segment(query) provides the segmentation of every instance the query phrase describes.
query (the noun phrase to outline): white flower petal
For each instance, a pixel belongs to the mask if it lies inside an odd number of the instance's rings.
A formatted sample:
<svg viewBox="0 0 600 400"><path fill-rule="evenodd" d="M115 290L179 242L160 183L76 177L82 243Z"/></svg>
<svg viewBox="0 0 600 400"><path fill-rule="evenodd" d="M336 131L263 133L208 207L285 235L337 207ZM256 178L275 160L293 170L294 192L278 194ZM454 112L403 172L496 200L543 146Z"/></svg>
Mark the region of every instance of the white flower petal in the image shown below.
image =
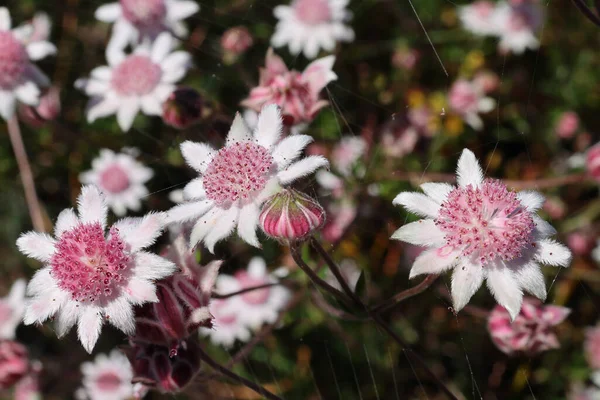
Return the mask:
<svg viewBox="0 0 600 400"><path fill-rule="evenodd" d="M103 319L99 308L88 306L83 311L78 322L78 336L80 341L87 352L91 353L99 337L103 323Z"/></svg>
<svg viewBox="0 0 600 400"><path fill-rule="evenodd" d="M60 309L57 315L57 321L55 325L56 333L59 339L65 336L71 329L75 324L80 316L81 308L77 302L71 301L67 301Z"/></svg>
<svg viewBox="0 0 600 400"><path fill-rule="evenodd" d="M457 171L457 182L459 186L464 187L471 185L474 187L479 187L483 181L483 172L478 161L475 156L470 150L464 149L458 162Z"/></svg>
<svg viewBox="0 0 600 400"><path fill-rule="evenodd" d="M446 246L442 247L425 250L416 258L410 271L409 280L419 275L426 274L441 274L456 265L460 252L458 251L454 251Z"/></svg>
<svg viewBox="0 0 600 400"><path fill-rule="evenodd" d="M228 134L225 145L228 146L238 143L248 142L252 140L252 136L244 120L239 112L237 112Z"/></svg>
<svg viewBox="0 0 600 400"><path fill-rule="evenodd" d="M256 143L270 150L275 145L279 139L282 131L282 122L280 110L278 106L273 103L262 108L258 118L257 126L254 133L254 138Z"/></svg>
<svg viewBox="0 0 600 400"><path fill-rule="evenodd" d="M105 315L109 323L126 334L127 335L132 335L135 331L135 321L133 307L125 297L118 297L107 305L104 310Z"/></svg>
<svg viewBox="0 0 600 400"><path fill-rule="evenodd" d="M156 213L152 212L141 218L130 218L122 219L113 225L119 230L119 235L124 241L130 245L129 251L133 253L144 248L152 245L161 234L165 223L166 217L166 213Z"/></svg>
<svg viewBox="0 0 600 400"><path fill-rule="evenodd" d="M16 243L19 251L27 256L45 263L49 263L55 251L56 240L47 234L30 231L32 232L22 233Z"/></svg>
<svg viewBox="0 0 600 400"><path fill-rule="evenodd" d="M498 303L508 311L512 321L519 314L523 298L523 294L520 285L513 275L513 272L509 269L503 266L486 265L484 268L486 272L486 278L487 285Z"/></svg>
<svg viewBox="0 0 600 400"><path fill-rule="evenodd" d="M159 301L159 300L156 294L156 289L155 284L145 279L134 277L130 279L130 280L126 289L125 289L129 297L130 302L135 305L139 305L150 302L154 303Z"/></svg>
<svg viewBox="0 0 600 400"><path fill-rule="evenodd" d="M35 106L39 104L39 100L40 92L39 88L31 81L28 81L21 85L15 90L15 94L18 100L25 104Z"/></svg>
<svg viewBox="0 0 600 400"><path fill-rule="evenodd" d="M68 300L68 294L55 287L54 290L48 290L42 294L37 295L26 302L25 315L24 313L23 321L25 325L30 325L34 323L41 323L55 315Z"/></svg>
<svg viewBox="0 0 600 400"><path fill-rule="evenodd" d="M209 211L214 205L211 200L204 200L200 201L197 201L181 204L174 207L167 211L167 223L181 223L193 220L200 217Z"/></svg>
<svg viewBox="0 0 600 400"><path fill-rule="evenodd" d="M190 235L190 248L195 248L198 243L202 241L209 232L215 225L219 218L225 211L218 207L213 207L200 218L195 224Z"/></svg>
<svg viewBox="0 0 600 400"><path fill-rule="evenodd" d="M482 284L484 277L483 267L478 265L473 265L467 262L469 261L463 259L454 269L452 276L451 289L454 311L459 312L466 305Z"/></svg>
<svg viewBox="0 0 600 400"><path fill-rule="evenodd" d="M565 246L553 240L548 239L544 239L536 242L537 251L535 253L535 259L539 262L549 265L556 266L568 267L571 261L572 257L571 251Z"/></svg>
<svg viewBox="0 0 600 400"><path fill-rule="evenodd" d="M284 139L278 144L276 146L272 154L274 160L277 164L278 169L280 170L287 167L291 163L295 161L300 155L306 146L312 142L313 138L307 135L293 135Z"/></svg>
<svg viewBox="0 0 600 400"><path fill-rule="evenodd" d="M522 191L517 193L517 198L526 209L530 212L535 212L543 206L545 199L543 195L538 192L534 191Z"/></svg>
<svg viewBox="0 0 600 400"><path fill-rule="evenodd" d="M536 262L530 262L518 268L515 272L515 278L521 288L535 296L544 302L547 295L545 280L540 267Z"/></svg>
<svg viewBox="0 0 600 400"><path fill-rule="evenodd" d="M64 232L73 228L79 223L79 220L73 209L69 208L62 211L59 215L55 224L54 232L56 237L59 238Z"/></svg>
<svg viewBox="0 0 600 400"><path fill-rule="evenodd" d="M111 3L100 6L95 12L95 18L101 21L110 23L116 21L121 15L121 5L117 2Z"/></svg>
<svg viewBox="0 0 600 400"><path fill-rule="evenodd" d="M206 198L206 193L204 187L202 178L195 178L186 185L183 190L183 197L185 201L192 200L202 200Z"/></svg>
<svg viewBox="0 0 600 400"><path fill-rule="evenodd" d="M445 243L444 234L435 224L433 220L429 219L423 219L401 226L391 237L392 239L399 240L416 245L432 247L440 247Z"/></svg>
<svg viewBox="0 0 600 400"><path fill-rule="evenodd" d="M7 8L5 7L0 7L0 31L7 31L11 29L11 23L12 25L10 14Z"/></svg>
<svg viewBox="0 0 600 400"><path fill-rule="evenodd" d="M16 100L14 95L12 92L0 90L0 116L5 120L9 120L14 113L15 109L15 102Z"/></svg>
<svg viewBox="0 0 600 400"><path fill-rule="evenodd" d="M104 195L99 190L97 187L91 185L87 185L83 187L77 200L79 216L82 223L93 223L98 222L104 228L106 224L108 209Z"/></svg>
<svg viewBox="0 0 600 400"><path fill-rule="evenodd" d="M402 192L393 200L393 204L403 206L409 211L422 217L436 218L439 212L440 204L436 202L425 194L410 192Z"/></svg>
<svg viewBox="0 0 600 400"><path fill-rule="evenodd" d="M129 130L133 124L134 120L137 115L139 111L140 106L138 98L128 98L126 99L122 99L122 102L117 110L117 121L121 129L125 132L129 131Z"/></svg>
<svg viewBox="0 0 600 400"><path fill-rule="evenodd" d="M140 103L142 111L144 114L152 116L161 116L163 112L162 104L156 97L151 95L148 95L141 98L141 102Z"/></svg>
<svg viewBox="0 0 600 400"><path fill-rule="evenodd" d="M233 206L221 214L212 229L207 234L204 240L205 245L210 252L214 254L214 247L217 242L229 236L237 225L240 209Z"/></svg>
<svg viewBox="0 0 600 400"><path fill-rule="evenodd" d="M184 51L175 51L167 56L162 62L161 65L165 73L171 73L175 71L184 70L184 74L191 64L191 55Z"/></svg>
<svg viewBox="0 0 600 400"><path fill-rule="evenodd" d="M151 56L152 62L159 63L164 60L166 56L170 53L173 47L173 39L171 35L167 32L163 32L157 37L152 46Z"/></svg>
<svg viewBox="0 0 600 400"><path fill-rule="evenodd" d="M212 147L207 144L188 141L186 141L181 144L180 148L183 156L188 164L202 174L211 162L216 152Z"/></svg>
<svg viewBox="0 0 600 400"><path fill-rule="evenodd" d="M57 50L55 46L51 43L46 41L38 41L30 43L26 46L26 50L28 55L31 60L39 60L51 55L55 54Z"/></svg>
<svg viewBox="0 0 600 400"><path fill-rule="evenodd" d="M548 237L556 234L558 232L549 223L537 215L532 215L533 219L536 226L534 232L535 237L538 239L544 239Z"/></svg>
<svg viewBox="0 0 600 400"><path fill-rule="evenodd" d="M249 203L240 210L240 217L237 226L237 232L240 238L252 246L260 248L261 246L258 240L256 232L257 229L260 211L259 207L254 203Z"/></svg>
<svg viewBox="0 0 600 400"><path fill-rule="evenodd" d="M288 166L287 168L279 172L277 175L281 184L284 185L293 182L293 181L310 174L322 167L327 168L329 165L327 159L322 156L313 155L305 158Z"/></svg>
<svg viewBox="0 0 600 400"><path fill-rule="evenodd" d="M452 185L445 183L424 183L420 185L420 186L424 193L432 199L441 205L446 200L448 195L455 187Z"/></svg>
<svg viewBox="0 0 600 400"><path fill-rule="evenodd" d="M106 97L101 100L96 102L90 101L90 105L87 110L87 121L90 123L94 122L96 119L104 117L115 114L119 108L120 104L115 97Z"/></svg>
<svg viewBox="0 0 600 400"><path fill-rule="evenodd" d="M134 273L137 278L148 280L159 280L167 277L173 274L177 270L177 266L174 263L167 259L158 255L143 251L140 251L135 254L135 261Z"/></svg>
<svg viewBox="0 0 600 400"><path fill-rule="evenodd" d="M200 6L194 1L178 1L168 8L168 20L181 20L187 18L192 15L196 13L200 10Z"/></svg>

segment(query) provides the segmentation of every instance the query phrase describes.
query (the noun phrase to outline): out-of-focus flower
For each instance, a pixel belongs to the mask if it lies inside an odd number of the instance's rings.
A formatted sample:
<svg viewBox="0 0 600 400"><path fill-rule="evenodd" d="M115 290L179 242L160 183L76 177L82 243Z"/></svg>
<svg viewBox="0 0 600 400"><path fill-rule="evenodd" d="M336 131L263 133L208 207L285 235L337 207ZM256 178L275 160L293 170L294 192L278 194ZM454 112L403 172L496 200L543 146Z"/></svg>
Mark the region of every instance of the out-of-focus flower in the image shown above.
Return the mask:
<svg viewBox="0 0 600 400"><path fill-rule="evenodd" d="M171 355L177 354L179 348L186 345L182 342L201 326L208 327L212 326L208 305L209 305L213 289L222 261L213 261L203 267L196 262L194 253L189 251L181 235L168 250L165 256L179 267L180 271L173 275L157 282L157 295L160 301L156 303L147 303L136 309L136 334L131 340L142 343L149 343L167 346L171 351Z"/></svg>
<svg viewBox="0 0 600 400"><path fill-rule="evenodd" d="M550 305L543 305L539 300L531 298L524 298L520 313L516 317L511 323L511 317L504 307L497 305L491 312L488 318L488 330L495 345L503 352L509 355L520 354L531 356L537 353L561 347L553 330L554 327L566 319L570 312L568 308Z"/></svg>
<svg viewBox="0 0 600 400"><path fill-rule="evenodd" d="M27 28L23 30L24 40L28 43L43 41L47 41L50 37L52 25L51 21L49 17L46 13L42 12L37 12L34 16L29 25L26 25Z"/></svg>
<svg viewBox="0 0 600 400"><path fill-rule="evenodd" d="M253 45L253 39L248 29L244 26L238 26L229 29L223 33L220 43L226 59L233 59L243 53Z"/></svg>
<svg viewBox="0 0 600 400"><path fill-rule="evenodd" d="M334 50L336 43L342 41L349 42L354 40L354 31L344 23L351 19L351 13L345 9L350 0L293 0L290 6L280 5L274 8L274 15L279 20L275 28L275 32L271 39L272 46L279 47L288 45L290 53L297 56L301 51L309 59L315 58L321 49L330 52Z"/></svg>
<svg viewBox="0 0 600 400"><path fill-rule="evenodd" d="M109 23L114 23L110 46L122 46L129 43L138 44L147 39L154 40L163 32L172 33L178 37L187 37L187 29L181 21L189 17L199 11L200 7L195 1L183 0L119 0L119 2L106 4L96 9L95 16L98 20Z"/></svg>
<svg viewBox="0 0 600 400"><path fill-rule="evenodd" d="M358 267L356 262L351 259L345 259L340 262L339 267L343 277L350 288L354 291L361 275L361 271ZM338 281L329 268L327 269L325 278L326 282L337 289L342 290L342 289Z"/></svg>
<svg viewBox="0 0 600 400"><path fill-rule="evenodd" d="M91 97L87 111L87 118L90 123L99 118L115 114L120 127L123 131L128 131L131 127L136 116L140 110L146 115L161 116L163 112L163 104L175 89L174 84L184 76L190 65L191 56L186 52L182 51L171 52L174 46L174 39L167 33L163 33L151 44L145 42L136 48L132 54L126 55L121 47L111 46L107 48L106 56L109 65L95 68L90 74L90 78L78 79L75 85Z"/></svg>
<svg viewBox="0 0 600 400"><path fill-rule="evenodd" d="M0 340L10 339L14 339L17 326L22 322L25 306L25 299L26 281L22 279L18 279L13 284L8 295L0 299Z"/></svg>
<svg viewBox="0 0 600 400"><path fill-rule="evenodd" d="M600 239L598 240L597 240L595 248L593 249L591 253L592 257L596 262L600 264Z"/></svg>
<svg viewBox="0 0 600 400"><path fill-rule="evenodd" d="M568 111L561 114L557 122L555 129L558 137L564 139L569 139L573 137L579 128L580 121L577 113L572 111Z"/></svg>
<svg viewBox="0 0 600 400"><path fill-rule="evenodd" d="M569 400L600 400L600 390L597 386L593 386L585 387L580 384L576 384L571 387L568 393L567 398Z"/></svg>
<svg viewBox="0 0 600 400"><path fill-rule="evenodd" d="M325 221L325 211L318 202L305 194L293 189L284 189L266 200L259 217L260 227L266 235L272 238L284 241L300 241L305 239L313 232L321 227Z"/></svg>
<svg viewBox="0 0 600 400"><path fill-rule="evenodd" d="M420 54L417 50L408 48L401 48L396 50L395 50L392 56L392 65L397 68L402 69L409 71L413 70L417 63L420 57Z"/></svg>
<svg viewBox="0 0 600 400"><path fill-rule="evenodd" d="M322 231L323 237L330 242L336 242L344 233L347 227L354 221L357 211L357 206L351 199L345 198L342 201L330 204L327 208L328 212L328 217Z"/></svg>
<svg viewBox="0 0 600 400"><path fill-rule="evenodd" d="M571 260L571 253L567 247L548 238L556 233L555 229L535 213L544 203L543 195L533 191L511 192L501 181L484 178L483 172L474 154L466 148L458 161L457 174L458 187L443 183L425 183L421 185L424 193L401 192L394 200L394 204L404 206L407 210L425 218L405 225L395 232L391 238L428 248L415 260L410 273L411 278L423 274L438 274L453 268L451 290L455 312L460 311L480 287L484 280L499 304L508 311L512 319L516 318L521 308L524 290L543 300L547 295L544 278L538 263L567 267Z"/></svg>
<svg viewBox="0 0 600 400"><path fill-rule="evenodd" d="M547 212L549 216L553 219L560 219L564 216L566 211L566 207L564 203L559 197L548 197L544 203L543 210Z"/></svg>
<svg viewBox="0 0 600 400"><path fill-rule="evenodd" d="M328 166L327 160L320 156L311 156L295 161L300 155L302 151L312 140L310 136L296 135L280 140L282 124L279 108L275 104L264 108L261 113L254 134L250 133L240 114L236 115L223 148L218 151L206 144L187 141L181 144L181 151L188 164L198 172L200 176L188 183L184 189L184 198L188 201L171 209L168 213L168 222L181 222L197 220L190 236L190 245L193 247L202 241L212 253L216 243L230 235L237 226L237 234L246 242L256 247L260 247L256 232L259 221L260 207L267 198L281 189L281 185L286 185L319 169Z"/></svg>
<svg viewBox="0 0 600 400"><path fill-rule="evenodd" d="M44 92L40 98L38 106L34 106L22 104L18 109L20 118L26 123L35 128L43 126L46 122L55 120L60 113L61 109L60 90L57 86L53 86L44 91Z"/></svg>
<svg viewBox="0 0 600 400"><path fill-rule="evenodd" d="M212 328L200 328L200 333L205 336L208 336L213 344L220 345L229 348L238 340L242 342L247 342L251 336L251 332L249 328L242 319L243 308L240 300L236 296L225 299L214 299L209 306L210 311L214 318ZM235 278L227 275L220 275L217 279L217 288L219 292L225 294L240 291L239 284Z"/></svg>
<svg viewBox="0 0 600 400"><path fill-rule="evenodd" d="M162 231L164 220L164 214L149 214L142 218L131 218L120 220L110 228L108 235L105 234L108 209L105 198L95 186L84 186L78 198L78 217L72 208L61 211L55 226L55 238L43 233L29 232L21 235L16 244L22 253L43 263L44 267L35 274L28 284L27 293L31 297L26 304L24 324L41 323L50 318L57 318L56 333L61 338L76 324L80 341L87 351L91 352L99 336L105 320L128 335L134 333L135 325L133 306L158 301L154 281L171 275L176 267L171 261L142 250L153 244Z"/></svg>
<svg viewBox="0 0 600 400"><path fill-rule="evenodd" d="M497 74L491 71L484 70L477 72L473 78L473 83L481 88L484 93L489 93L495 91L498 87L500 83L500 80Z"/></svg>
<svg viewBox="0 0 600 400"><path fill-rule="evenodd" d="M96 186L103 192L106 202L113 212L118 216L124 216L129 208L134 211L139 211L141 207L141 200L145 198L149 193L145 184L153 175L152 169L148 168L136 160L134 156L128 152L116 153L108 149L101 149L99 157L95 158L92 162L92 170L87 171L80 174L80 181L84 184L91 184Z"/></svg>
<svg viewBox="0 0 600 400"><path fill-rule="evenodd" d="M588 174L599 182L600 182L600 142L589 148L586 153L585 160L585 166Z"/></svg>
<svg viewBox="0 0 600 400"><path fill-rule="evenodd" d="M589 254L595 246L595 237L592 232L585 230L580 230L573 232L569 233L567 237L567 243L568 247L572 250L574 254L582 256Z"/></svg>
<svg viewBox="0 0 600 400"><path fill-rule="evenodd" d="M320 93L327 84L337 79L337 75L331 70L335 61L335 56L328 56L314 61L306 67L302 73L294 70L290 71L280 57L274 54L273 50L269 49L266 56L265 67L261 69L259 85L251 90L249 97L241 102L241 105L259 112L265 105L275 104L281 107L284 120L289 119L289 125L311 122L322 108L330 104L325 100L320 99Z"/></svg>
<svg viewBox="0 0 600 400"><path fill-rule="evenodd" d="M26 376L30 369L30 365L27 348L23 345L15 341L9 340L0 340L0 389L5 390L11 388L19 381Z"/></svg>
<svg viewBox="0 0 600 400"><path fill-rule="evenodd" d="M584 350L589 366L594 369L599 370L600 368L600 326L586 328L585 335Z"/></svg>
<svg viewBox="0 0 600 400"><path fill-rule="evenodd" d="M109 355L103 354L97 355L93 362L84 362L81 366L81 371L83 375L82 382L83 386L77 393L78 400L88 399L91 400L125 400L130 398L133 394L133 373L131 365L126 356L121 351L114 349Z"/></svg>
<svg viewBox="0 0 600 400"><path fill-rule="evenodd" d="M496 4L490 1L484 0L478 0L469 5L460 7L458 14L464 28L476 35L483 36L497 35L499 32Z"/></svg>
<svg viewBox="0 0 600 400"><path fill-rule="evenodd" d="M19 380L14 387L14 400L37 400L42 399L42 395L39 380L39 376L42 370L42 364L38 361L31 361L29 371L26 376Z"/></svg>
<svg viewBox="0 0 600 400"><path fill-rule="evenodd" d="M49 80L39 68L30 61L36 61L56 53L56 47L51 43L44 40L38 40L32 41L29 34L32 29L31 25L25 25L11 30L12 23L8 9L0 6L0 117L6 120L10 119L14 113L17 101L32 106L38 105L40 94L40 86L49 86Z"/></svg>
<svg viewBox="0 0 600 400"><path fill-rule="evenodd" d="M485 113L490 111L494 108L496 103L494 99L486 97L481 87L470 81L463 79L458 79L452 86L449 93L449 104L452 110L459 114L464 120L468 124L474 129L479 130L483 129L483 122L478 113Z"/></svg>
<svg viewBox="0 0 600 400"><path fill-rule="evenodd" d="M398 122L394 120L391 120L383 126L381 136L381 149L387 156L392 157L401 158L413 151L419 139L419 134L416 128L411 126L404 122Z"/></svg>
<svg viewBox="0 0 600 400"><path fill-rule="evenodd" d="M515 3L501 3L497 6L496 17L498 28L498 35L500 38L499 47L501 51L519 54L523 53L526 49L536 50L539 46L539 41L536 36L537 32L541 27L543 22L544 16L542 6L538 0L528 0Z"/></svg>
<svg viewBox="0 0 600 400"><path fill-rule="evenodd" d="M356 136L352 137L345 137L338 142L331 153L332 165L342 176L349 176L355 163L364 155L367 148L367 142L361 137Z"/></svg>
<svg viewBox="0 0 600 400"><path fill-rule="evenodd" d="M168 347L159 345L132 343L131 346L124 350L133 368L133 382L138 383L143 383L144 386L155 389L163 393L179 393L187 384L191 382L198 372L200 367L200 359L199 346L196 340L188 340L180 349L177 354L173 356Z"/></svg>
<svg viewBox="0 0 600 400"><path fill-rule="evenodd" d="M433 111L429 106L423 104L415 107L411 107L407 113L407 117L411 125L417 130L419 134L425 137L433 137L439 130L439 124L436 120L437 118Z"/></svg>
<svg viewBox="0 0 600 400"><path fill-rule="evenodd" d="M162 118L165 123L173 127L180 129L185 129L195 124L201 119L203 110L203 101L202 97L198 91L192 88L186 87L179 87L172 92L163 104L163 109Z"/></svg>

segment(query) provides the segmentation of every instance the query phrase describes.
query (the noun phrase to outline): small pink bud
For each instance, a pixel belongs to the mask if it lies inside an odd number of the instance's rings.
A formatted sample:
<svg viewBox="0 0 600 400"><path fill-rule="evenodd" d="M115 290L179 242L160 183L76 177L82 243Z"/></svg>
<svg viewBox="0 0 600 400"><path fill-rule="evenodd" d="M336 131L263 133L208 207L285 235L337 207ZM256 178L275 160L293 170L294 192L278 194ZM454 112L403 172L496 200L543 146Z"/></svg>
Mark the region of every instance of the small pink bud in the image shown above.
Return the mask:
<svg viewBox="0 0 600 400"><path fill-rule="evenodd" d="M586 167L588 174L598 181L600 182L600 143L597 144L588 149L586 157Z"/></svg>
<svg viewBox="0 0 600 400"><path fill-rule="evenodd" d="M169 125L179 129L184 129L189 127L196 123L201 119L203 111L203 99L199 92L192 88L186 87L180 87L173 91L167 100L163 103L163 113L162 117L164 122Z"/></svg>
<svg viewBox="0 0 600 400"><path fill-rule="evenodd" d="M565 214L566 210L566 206L565 205L560 198L556 197L550 197L546 199L546 200L543 206L543 210L547 212L549 216L553 219L558 219L562 218Z"/></svg>
<svg viewBox="0 0 600 400"><path fill-rule="evenodd" d="M589 365L594 369L600 369L600 326L592 327L586 329L585 334L584 351Z"/></svg>
<svg viewBox="0 0 600 400"><path fill-rule="evenodd" d="M596 242L594 236L590 232L582 231L571 232L567 237L567 244L574 254L584 256L591 252L594 247Z"/></svg>
<svg viewBox="0 0 600 400"><path fill-rule="evenodd" d="M413 49L406 48L402 48L395 51L392 56L392 65L397 68L406 70L408 71L413 70L419 59L420 55L418 51Z"/></svg>
<svg viewBox="0 0 600 400"><path fill-rule="evenodd" d="M285 189L266 200L259 218L262 230L270 237L281 240L288 241L297 241L305 239L315 230L321 227L325 221L325 211L317 201L302 193L293 189Z"/></svg>
<svg viewBox="0 0 600 400"><path fill-rule="evenodd" d="M573 137L579 128L580 121L578 115L574 112L570 111L568 112L564 112L559 118L557 122L556 129L556 133L560 138L564 139L568 139Z"/></svg>
<svg viewBox="0 0 600 400"><path fill-rule="evenodd" d="M246 27L242 26L236 27L226 30L221 38L221 46L225 52L227 56L235 57L243 53L250 47L253 45L253 39L250 33Z"/></svg>
<svg viewBox="0 0 600 400"><path fill-rule="evenodd" d="M30 369L30 365L29 361L27 348L16 341L5 340L0 342L0 389L5 390L10 388L24 377L26 376Z"/></svg>
<svg viewBox="0 0 600 400"><path fill-rule="evenodd" d="M39 128L49 121L53 121L59 115L61 110L60 89L56 87L50 87L40 98L39 104L36 106L21 105L19 108L19 114L22 121L34 128Z"/></svg>

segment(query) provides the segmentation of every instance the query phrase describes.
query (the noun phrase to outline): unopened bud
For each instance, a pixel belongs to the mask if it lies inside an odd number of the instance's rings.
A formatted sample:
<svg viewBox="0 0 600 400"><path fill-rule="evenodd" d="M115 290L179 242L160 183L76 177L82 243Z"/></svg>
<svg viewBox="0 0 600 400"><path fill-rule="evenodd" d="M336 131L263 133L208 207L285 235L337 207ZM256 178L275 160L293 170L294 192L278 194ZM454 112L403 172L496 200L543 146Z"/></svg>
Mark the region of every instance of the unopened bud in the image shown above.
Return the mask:
<svg viewBox="0 0 600 400"><path fill-rule="evenodd" d="M181 87L174 90L169 97L163 104L163 113L162 117L164 122L169 125L179 129L185 129L196 123L202 118L203 108L203 99L199 92L194 89L187 87Z"/></svg>
<svg viewBox="0 0 600 400"><path fill-rule="evenodd" d="M297 241L305 239L314 231L322 226L325 221L325 212L321 205L315 200L308 196L298 191L291 189L285 189L266 200L259 218L262 230L270 237L281 240L288 241Z"/></svg>
<svg viewBox="0 0 600 400"><path fill-rule="evenodd" d="M40 98L38 106L21 105L19 108L19 115L22 121L34 128L42 127L46 122L54 120L59 115L61 110L60 91L57 87L51 87L44 92Z"/></svg>

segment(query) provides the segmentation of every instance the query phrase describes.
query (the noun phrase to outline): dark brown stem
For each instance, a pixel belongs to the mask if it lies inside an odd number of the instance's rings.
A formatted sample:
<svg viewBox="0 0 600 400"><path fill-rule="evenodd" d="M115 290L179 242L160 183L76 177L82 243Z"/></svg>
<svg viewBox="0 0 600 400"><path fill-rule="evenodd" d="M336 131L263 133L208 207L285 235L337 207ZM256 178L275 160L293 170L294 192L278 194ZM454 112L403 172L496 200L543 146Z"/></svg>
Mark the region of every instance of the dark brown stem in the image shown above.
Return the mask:
<svg viewBox="0 0 600 400"><path fill-rule="evenodd" d="M282 283L280 282L276 282L274 283L268 283L252 287L245 288L241 290L238 291L225 294L213 293L211 297L214 298L220 299L224 299L232 297L243 294L249 292L262 289L268 288L273 286L282 285Z"/></svg>
<svg viewBox="0 0 600 400"><path fill-rule="evenodd" d="M334 307L324 299L322 295L318 292L313 292L311 296L313 300L316 305L327 313L339 319L350 321L364 321L368 319L358 317L341 310Z"/></svg>
<svg viewBox="0 0 600 400"><path fill-rule="evenodd" d="M380 314L390 310L400 303L405 300L421 293L427 289L436 281L439 275L427 275L425 279L415 286L398 293L389 299L380 304L373 307L371 311L376 314Z"/></svg>
<svg viewBox="0 0 600 400"><path fill-rule="evenodd" d="M576 7L593 23L598 26L600 26L600 19L587 5L584 0L572 0Z"/></svg>
<svg viewBox="0 0 600 400"><path fill-rule="evenodd" d="M220 364L200 348L199 349L201 359L221 374L239 382L252 390L268 399L273 400L283 400L282 398L274 394L263 387L237 374L226 367Z"/></svg>
<svg viewBox="0 0 600 400"><path fill-rule="evenodd" d="M24 189L26 201L34 230L40 232L44 232L44 221L41 207L39 202L31 169L23 142L18 120L16 114L7 122L8 132L20 173L21 181Z"/></svg>

